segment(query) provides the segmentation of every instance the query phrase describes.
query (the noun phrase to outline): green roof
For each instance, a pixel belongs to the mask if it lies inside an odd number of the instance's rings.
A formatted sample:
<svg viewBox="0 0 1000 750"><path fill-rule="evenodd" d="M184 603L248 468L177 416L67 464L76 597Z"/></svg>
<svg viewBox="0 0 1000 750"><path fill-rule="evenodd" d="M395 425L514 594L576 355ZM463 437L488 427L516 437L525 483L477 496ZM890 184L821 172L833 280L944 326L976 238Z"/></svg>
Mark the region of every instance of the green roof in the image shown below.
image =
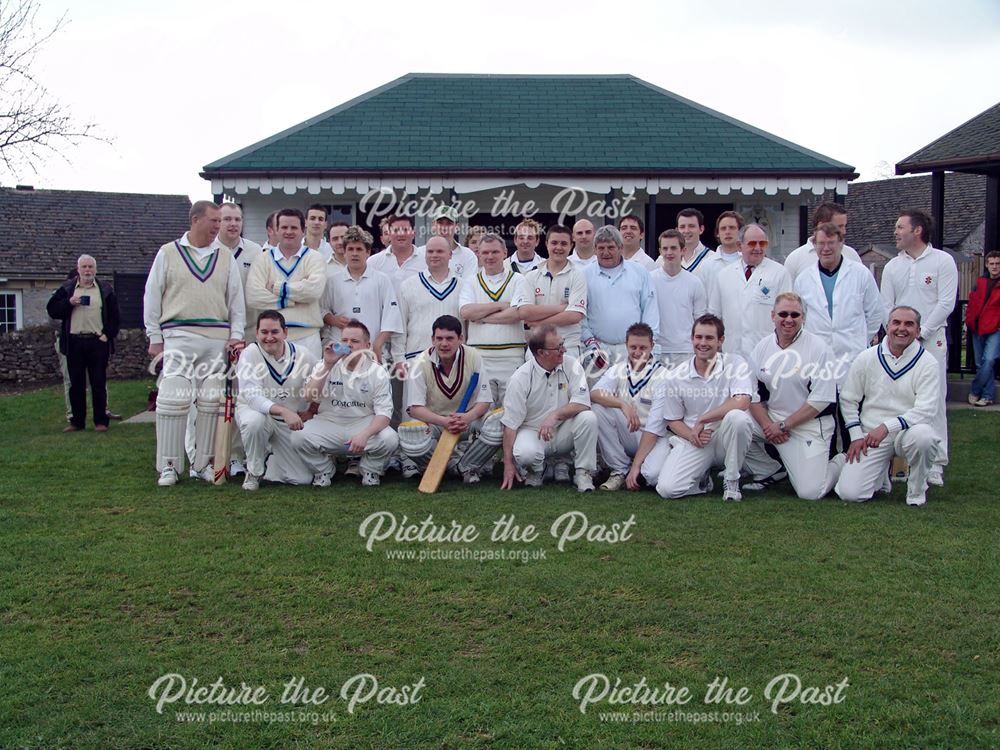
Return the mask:
<svg viewBox="0 0 1000 750"><path fill-rule="evenodd" d="M506 172L551 173L731 174L852 176L853 168L709 109L629 75L477 75L409 74L318 116L206 166L203 177L240 173L483 173Z"/></svg>

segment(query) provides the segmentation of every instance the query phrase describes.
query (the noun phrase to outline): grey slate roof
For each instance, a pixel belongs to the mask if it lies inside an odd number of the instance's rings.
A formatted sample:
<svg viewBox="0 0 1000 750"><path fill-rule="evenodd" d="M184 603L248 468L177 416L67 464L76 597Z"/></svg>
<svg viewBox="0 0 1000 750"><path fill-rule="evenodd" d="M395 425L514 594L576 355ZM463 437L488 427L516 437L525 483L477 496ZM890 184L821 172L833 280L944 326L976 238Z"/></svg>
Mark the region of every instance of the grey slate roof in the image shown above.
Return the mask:
<svg viewBox="0 0 1000 750"><path fill-rule="evenodd" d="M628 75L472 75L410 74L204 167L203 177L225 174L438 173L587 173L816 175L851 176L853 168Z"/></svg>
<svg viewBox="0 0 1000 750"><path fill-rule="evenodd" d="M63 278L76 264L77 258L85 253L97 258L99 277L110 278L112 272L147 273L158 248L167 241L180 237L188 228L191 203L187 196L57 190L28 190L0 188L0 225L4 228L3 241L0 245L0 276L12 276L42 278Z"/></svg>
<svg viewBox="0 0 1000 750"><path fill-rule="evenodd" d="M861 252L872 244L895 252L894 227L900 210L911 207L931 213L931 175L919 175L910 177L850 183L845 205L848 211L847 242ZM945 173L945 190L944 243L946 248L955 248L984 221L986 176L958 173ZM820 200L832 200L831 192ZM810 227L813 215L810 210Z"/></svg>
<svg viewBox="0 0 1000 750"><path fill-rule="evenodd" d="M948 169L987 167L1000 168L1000 102L909 156L896 165L897 174Z"/></svg>

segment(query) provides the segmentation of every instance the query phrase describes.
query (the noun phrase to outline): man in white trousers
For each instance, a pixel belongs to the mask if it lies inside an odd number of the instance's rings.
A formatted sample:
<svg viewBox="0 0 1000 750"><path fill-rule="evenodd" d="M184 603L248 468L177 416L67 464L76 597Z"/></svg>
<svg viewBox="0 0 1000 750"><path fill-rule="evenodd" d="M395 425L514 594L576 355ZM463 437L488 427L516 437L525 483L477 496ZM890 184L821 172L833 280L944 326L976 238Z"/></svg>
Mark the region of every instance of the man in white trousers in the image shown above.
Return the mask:
<svg viewBox="0 0 1000 750"><path fill-rule="evenodd" d="M393 409L389 378L384 368L377 363L371 348L370 331L356 319L343 327L340 343L351 350L346 354L335 351L334 344L324 346L324 360L306 386L307 397L320 404L316 417L306 423L305 428L293 434L293 446L299 451L313 474L313 486L328 487L335 470L331 455L359 456L363 486L379 486L388 458L398 448L398 435L389 427Z"/></svg>
<svg viewBox="0 0 1000 750"><path fill-rule="evenodd" d="M840 406L852 440L847 452L846 463L835 488L837 495L846 501L867 501L877 491L886 489L888 468L894 455L902 455L909 464L906 504L912 506L925 505L930 473L943 447L941 437L934 423L940 395L940 381L936 362L917 338L921 330L921 314L910 306L897 306L890 311L886 337L878 346L865 350L854 361L840 395Z"/></svg>
<svg viewBox="0 0 1000 750"><path fill-rule="evenodd" d="M545 324L532 332L527 344L532 355L512 376L504 398L503 429L503 454L504 474L501 489L512 489L516 480L523 480L528 487L541 487L545 458L551 456L564 456L572 452L575 471L574 483L579 492L594 491L592 476L596 469L597 426L584 373L578 362L570 357L565 357L565 345L555 326Z"/></svg>
<svg viewBox="0 0 1000 750"><path fill-rule="evenodd" d="M932 425L943 442L929 477L929 484L943 486L943 470L948 461L948 444L946 402L948 349L946 337L947 321L955 307L958 288L958 275L955 261L949 254L930 245L932 219L920 210L909 209L901 212L895 227L895 239L899 253L882 269L881 294L887 310L898 305L908 305L920 313L922 325L919 335L920 342L937 363L939 380L938 403Z"/></svg>
<svg viewBox="0 0 1000 750"><path fill-rule="evenodd" d="M758 392L753 396L749 411L754 418L754 438L760 449L766 441L775 447L786 469L788 478L799 498L813 500L823 498L835 485L844 462L843 453L829 459L830 443L835 431L834 409L839 363L845 378L850 361L837 361L824 340L803 328L806 314L801 298L794 293L782 293L777 297L772 314L775 326L774 334L761 340L751 355L750 363L758 384ZM777 477L758 483L754 486L761 490L777 481Z"/></svg>
<svg viewBox="0 0 1000 750"><path fill-rule="evenodd" d="M246 453L246 474L242 489L249 491L257 491L261 479L290 484L308 484L313 477L309 468L293 448L291 433L301 430L313 416L305 395L305 387L318 361L308 350L287 341L287 327L283 316L274 309L259 313L255 334L256 342L243 350L236 367L240 385L235 417Z"/></svg>
<svg viewBox="0 0 1000 750"><path fill-rule="evenodd" d="M741 501L740 472L745 462L753 477L757 479L773 475L776 462L747 461L753 430L748 410L753 392L753 379L746 361L740 355L721 353L726 331L723 322L714 315L706 314L695 321L692 332L693 358L671 371L656 395L626 482L629 489L638 489L640 471L648 484L654 484L657 492L662 498L676 498L709 492L714 488L710 472L715 467L724 467L724 501ZM669 450L662 465L648 459L651 455L661 456Z"/></svg>
<svg viewBox="0 0 1000 750"><path fill-rule="evenodd" d="M148 354L154 361L162 357L163 369L158 388L156 414L158 486L176 485L185 459L184 440L187 417L192 405L196 408L194 469L204 480L212 477L211 461L223 380L229 353L242 347L246 315L240 271L228 248L215 242L221 223L220 208L210 201L196 201L190 210L190 228L182 237L161 247L156 254L146 283L143 301L145 326L149 344Z"/></svg>
<svg viewBox="0 0 1000 750"><path fill-rule="evenodd" d="M616 492L624 486L632 461L638 449L642 429L646 423L656 390L662 386L666 368L652 355L654 340L652 329L644 323L634 323L626 332L627 363L619 363L607 369L591 392L592 407L598 422L598 443L603 460L612 473L599 489Z"/></svg>

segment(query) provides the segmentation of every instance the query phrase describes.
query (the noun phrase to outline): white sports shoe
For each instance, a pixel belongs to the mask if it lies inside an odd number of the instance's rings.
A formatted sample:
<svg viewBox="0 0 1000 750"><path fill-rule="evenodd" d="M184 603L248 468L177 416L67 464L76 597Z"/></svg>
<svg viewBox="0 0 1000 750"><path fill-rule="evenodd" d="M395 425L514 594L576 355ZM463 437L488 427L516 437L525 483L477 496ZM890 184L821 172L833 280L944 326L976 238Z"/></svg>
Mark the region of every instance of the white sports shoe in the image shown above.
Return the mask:
<svg viewBox="0 0 1000 750"><path fill-rule="evenodd" d="M910 496L909 494L906 498L906 502L907 506L922 506L926 504L926 493L920 493L922 494Z"/></svg>
<svg viewBox="0 0 1000 750"><path fill-rule="evenodd" d="M368 471L364 471L362 474L361 484L364 486L380 486L380 475L376 473Z"/></svg>
<svg viewBox="0 0 1000 750"><path fill-rule="evenodd" d="M570 482L570 472L569 465L564 462L559 462L554 465L553 475L554 481L566 483Z"/></svg>
<svg viewBox="0 0 1000 750"><path fill-rule="evenodd" d="M942 468L933 468L928 474L927 481L929 485L938 486L944 486L943 473Z"/></svg>
<svg viewBox="0 0 1000 750"><path fill-rule="evenodd" d="M241 460L233 458L229 464L229 477L235 477L247 473L245 466Z"/></svg>
<svg viewBox="0 0 1000 750"><path fill-rule="evenodd" d="M318 487L327 487L331 485L332 472L324 472L319 474L314 475L312 485Z"/></svg>
<svg viewBox="0 0 1000 750"><path fill-rule="evenodd" d="M531 472L523 470L520 472L523 477L525 486L530 487L543 487L543 472Z"/></svg>
<svg viewBox="0 0 1000 750"><path fill-rule="evenodd" d="M723 501L740 502L742 499L742 494L740 490L739 480L724 480Z"/></svg>
<svg viewBox="0 0 1000 750"><path fill-rule="evenodd" d="M409 479L420 475L421 473L419 468L413 460L407 457L403 457L400 461L400 468L403 478Z"/></svg>
<svg viewBox="0 0 1000 750"><path fill-rule="evenodd" d="M476 484L480 483L480 475L474 471L468 471L463 474L463 483L468 484Z"/></svg>
<svg viewBox="0 0 1000 750"><path fill-rule="evenodd" d="M167 465L161 472L158 482L158 486L172 486L176 484L178 480L178 475L173 465Z"/></svg>
<svg viewBox="0 0 1000 750"><path fill-rule="evenodd" d="M201 475L192 467L194 466L189 466L189 478L192 479L198 480L202 479Z"/></svg>
<svg viewBox="0 0 1000 750"><path fill-rule="evenodd" d="M591 492L595 489L590 472L584 469L577 469L574 478L574 483L578 492Z"/></svg>
<svg viewBox="0 0 1000 750"><path fill-rule="evenodd" d="M600 490L611 491L615 491L620 490L622 486L624 486L626 479L626 475L619 472L612 472L606 481L600 485Z"/></svg>
<svg viewBox="0 0 1000 750"><path fill-rule="evenodd" d="M242 489L249 491L255 491L259 489L259 483L260 477L251 473L247 472L242 485Z"/></svg>

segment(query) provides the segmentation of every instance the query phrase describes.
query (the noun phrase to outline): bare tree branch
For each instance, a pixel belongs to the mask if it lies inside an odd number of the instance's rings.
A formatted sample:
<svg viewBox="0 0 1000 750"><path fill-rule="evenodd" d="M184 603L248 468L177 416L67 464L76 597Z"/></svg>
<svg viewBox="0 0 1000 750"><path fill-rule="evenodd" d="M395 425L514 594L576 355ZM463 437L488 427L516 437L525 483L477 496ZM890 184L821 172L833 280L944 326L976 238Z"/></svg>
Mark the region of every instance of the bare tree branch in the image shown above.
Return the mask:
<svg viewBox="0 0 1000 750"><path fill-rule="evenodd" d="M37 0L0 0L0 168L15 177L26 168L35 173L48 157L57 156L66 159L64 151L86 139L110 142L98 132L96 122L77 122L68 108L53 99L47 90L33 75L31 71L37 53L66 23L65 13L50 29L39 31L36 24L38 9Z"/></svg>

